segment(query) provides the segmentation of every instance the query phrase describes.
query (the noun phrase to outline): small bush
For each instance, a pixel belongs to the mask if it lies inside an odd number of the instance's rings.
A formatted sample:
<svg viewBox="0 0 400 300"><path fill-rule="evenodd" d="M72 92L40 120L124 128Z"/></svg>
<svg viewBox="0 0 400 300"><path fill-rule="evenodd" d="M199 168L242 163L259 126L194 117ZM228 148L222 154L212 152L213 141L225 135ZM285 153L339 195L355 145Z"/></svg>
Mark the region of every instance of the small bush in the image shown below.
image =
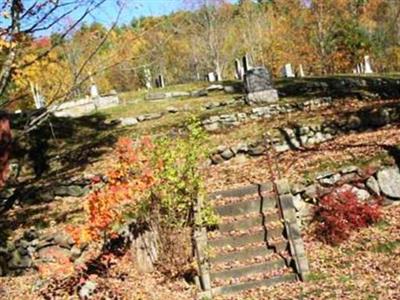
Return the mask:
<svg viewBox="0 0 400 300"><path fill-rule="evenodd" d="M321 240L332 245L336 245L348 239L352 231L367 227L380 219L381 215L379 204L376 201L372 203L363 203L359 201L356 194L352 191L348 189L346 190L336 190L320 199L319 205L314 212L314 218L318 223L316 229L317 237Z"/></svg>
<svg viewBox="0 0 400 300"><path fill-rule="evenodd" d="M204 157L204 145L205 135L198 121L192 120L187 126L187 132L186 136L173 139L161 139L154 142L148 137L135 141L129 138L120 138L116 145L112 161L106 176L107 182L91 192L86 199L86 216L84 224L78 227L70 226L67 229L74 239L80 242L101 241L105 242L116 236L121 227L132 222L139 223L149 223L166 228L179 228L190 227L194 225L193 208L199 198L203 199L205 191L199 165ZM208 203L203 203L204 207L201 213L201 222L206 225L216 223L216 218Z"/></svg>

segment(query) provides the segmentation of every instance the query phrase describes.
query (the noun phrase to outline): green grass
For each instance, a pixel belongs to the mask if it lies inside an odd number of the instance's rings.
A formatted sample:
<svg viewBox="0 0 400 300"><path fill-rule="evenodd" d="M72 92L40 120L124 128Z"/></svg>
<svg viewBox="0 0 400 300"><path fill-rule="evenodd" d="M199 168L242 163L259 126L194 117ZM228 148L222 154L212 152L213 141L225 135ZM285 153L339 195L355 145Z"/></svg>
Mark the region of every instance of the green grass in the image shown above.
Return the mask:
<svg viewBox="0 0 400 300"><path fill-rule="evenodd" d="M144 89L133 91L126 92L119 94L119 96L123 102L125 102L123 101L129 102L137 100L144 100L145 95L149 93L157 93L177 91L188 92L204 88L210 85L209 83L205 82L194 82L192 83L180 84L168 86L162 89L160 88L155 88L149 91L145 89Z"/></svg>

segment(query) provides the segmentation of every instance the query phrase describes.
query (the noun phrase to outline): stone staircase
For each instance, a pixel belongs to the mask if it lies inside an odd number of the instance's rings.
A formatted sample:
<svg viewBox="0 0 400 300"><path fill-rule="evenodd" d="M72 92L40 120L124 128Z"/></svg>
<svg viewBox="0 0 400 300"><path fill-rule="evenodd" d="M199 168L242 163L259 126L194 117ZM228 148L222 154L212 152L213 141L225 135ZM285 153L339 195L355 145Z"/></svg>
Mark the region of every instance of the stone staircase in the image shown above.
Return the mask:
<svg viewBox="0 0 400 300"><path fill-rule="evenodd" d="M203 292L198 296L205 298L211 298L216 295L237 293L246 290L304 279L308 271L308 264L305 256L304 249L296 219L295 212L289 187L286 182L282 181L275 185L271 183L250 186L239 189L225 191L214 193L210 197L216 212L220 217L220 223L215 230L207 230L200 227L196 232L194 238L196 254L198 262L200 278L199 283Z"/></svg>

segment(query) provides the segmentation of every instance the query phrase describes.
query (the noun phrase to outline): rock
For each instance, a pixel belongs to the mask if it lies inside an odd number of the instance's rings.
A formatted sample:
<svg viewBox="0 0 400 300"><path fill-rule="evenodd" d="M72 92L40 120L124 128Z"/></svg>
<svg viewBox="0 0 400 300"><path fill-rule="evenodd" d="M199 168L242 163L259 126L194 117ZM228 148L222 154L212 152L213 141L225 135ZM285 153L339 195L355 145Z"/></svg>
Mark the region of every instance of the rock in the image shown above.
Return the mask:
<svg viewBox="0 0 400 300"><path fill-rule="evenodd" d="M263 154L265 150L265 147L261 145L253 147L250 147L248 150L248 154L251 156L259 156Z"/></svg>
<svg viewBox="0 0 400 300"><path fill-rule="evenodd" d="M82 299L90 299L95 290L97 286L97 283L93 281L89 280L87 280L80 289L79 292L79 297Z"/></svg>
<svg viewBox="0 0 400 300"><path fill-rule="evenodd" d="M334 175L327 177L326 177L319 179L319 181L321 184L331 186L338 182L341 178L340 174L334 174Z"/></svg>
<svg viewBox="0 0 400 300"><path fill-rule="evenodd" d="M72 186L59 186L54 188L54 195L63 197L67 196L76 197L80 197L84 195L88 192L88 189L75 185L70 185Z"/></svg>
<svg viewBox="0 0 400 300"><path fill-rule="evenodd" d="M400 199L400 174L398 169L394 167L390 168L384 169L378 172L377 175L378 182L380 189L384 195L388 196L388 197L396 199Z"/></svg>
<svg viewBox="0 0 400 300"><path fill-rule="evenodd" d="M368 191L359 188L348 184L344 184L337 190L340 191L349 191L353 192L356 196L358 200L362 201L366 201L367 200L371 197L370 193L368 193Z"/></svg>
<svg viewBox="0 0 400 300"><path fill-rule="evenodd" d="M241 143L237 145L233 147L232 146L232 151L235 153L247 153L248 151L248 146L245 144L243 143Z"/></svg>
<svg viewBox="0 0 400 300"><path fill-rule="evenodd" d="M297 196L293 196L293 203L296 210L298 212L304 207L304 203L305 203L302 198L300 194L295 195Z"/></svg>
<svg viewBox="0 0 400 300"><path fill-rule="evenodd" d="M329 171L323 171L325 172L321 172L316 175L316 180L319 180L324 178L331 177L335 174L334 173Z"/></svg>
<svg viewBox="0 0 400 300"><path fill-rule="evenodd" d="M167 95L164 93L150 93L145 96L145 100L149 100L150 101L155 100L159 100L167 98Z"/></svg>
<svg viewBox="0 0 400 300"><path fill-rule="evenodd" d="M292 193L295 194L299 194L305 191L306 187L304 185L296 183L296 185L295 183L292 187Z"/></svg>
<svg viewBox="0 0 400 300"><path fill-rule="evenodd" d="M69 249L75 244L74 240L67 234L63 233L59 233L54 236L54 243L55 243L61 247Z"/></svg>
<svg viewBox="0 0 400 300"><path fill-rule="evenodd" d="M216 150L217 153L221 153L228 149L228 147L224 145L219 145Z"/></svg>
<svg viewBox="0 0 400 300"><path fill-rule="evenodd" d="M207 131L215 131L219 129L219 123L217 122L213 123L212 123L204 125L204 129Z"/></svg>
<svg viewBox="0 0 400 300"><path fill-rule="evenodd" d="M379 196L380 194L380 189L378 181L375 179L376 178L372 176L367 179L366 184L367 188L371 191L376 195Z"/></svg>
<svg viewBox="0 0 400 300"><path fill-rule="evenodd" d="M215 85L211 85L208 87L207 88L208 91L211 91L224 90L224 86L223 85L213 84Z"/></svg>
<svg viewBox="0 0 400 300"><path fill-rule="evenodd" d="M222 156L218 154L214 154L211 156L211 160L213 164L219 164L223 162L225 160L221 157Z"/></svg>
<svg viewBox="0 0 400 300"><path fill-rule="evenodd" d="M11 257L9 261L8 262L8 267L11 269L30 268L32 265L32 261L29 255L21 255L18 250L14 250L11 254Z"/></svg>
<svg viewBox="0 0 400 300"><path fill-rule="evenodd" d="M358 167L356 166L347 166L345 167L344 167L340 170L341 174L346 174L356 172L358 171Z"/></svg>
<svg viewBox="0 0 400 300"><path fill-rule="evenodd" d="M279 195L288 194L290 193L291 189L289 181L286 179L278 179L280 180L276 180L276 188Z"/></svg>
<svg viewBox="0 0 400 300"><path fill-rule="evenodd" d="M162 117L162 113L148 113L150 114L145 114L144 117L145 119L143 120L151 120L158 119Z"/></svg>
<svg viewBox="0 0 400 300"><path fill-rule="evenodd" d="M167 112L172 113L176 113L180 110L178 108L174 107L168 107L166 108Z"/></svg>
<svg viewBox="0 0 400 300"><path fill-rule="evenodd" d="M234 152L230 149L227 149L220 154L223 159L228 160L235 156Z"/></svg>
<svg viewBox="0 0 400 300"><path fill-rule="evenodd" d="M23 237L24 239L28 241L32 241L38 238L38 234L35 228L30 228L30 229L24 232Z"/></svg>
<svg viewBox="0 0 400 300"><path fill-rule="evenodd" d="M357 116L355 115L351 115L348 120L347 123L347 125L348 129L353 130L359 129L361 127L362 123L361 119Z"/></svg>
<svg viewBox="0 0 400 300"><path fill-rule="evenodd" d="M190 93L191 97L207 97L208 95L208 91L206 90L197 90L199 91L194 91Z"/></svg>
<svg viewBox="0 0 400 300"><path fill-rule="evenodd" d="M312 185L307 186L304 193L305 196L310 199L314 199L318 197L318 186L316 184L312 184Z"/></svg>
<svg viewBox="0 0 400 300"><path fill-rule="evenodd" d="M137 118L131 117L127 117L129 118L121 118L119 119L121 126L132 126L138 124L138 122Z"/></svg>
<svg viewBox="0 0 400 300"><path fill-rule="evenodd" d="M190 93L189 92L179 91L174 91L176 92L172 92L171 91L170 96L175 98L176 97L189 97L190 95Z"/></svg>
<svg viewBox="0 0 400 300"><path fill-rule="evenodd" d="M285 144L275 145L274 147L275 149L278 153L288 151L290 148L288 144L284 143Z"/></svg>
<svg viewBox="0 0 400 300"><path fill-rule="evenodd" d="M76 260L77 259L81 256L82 252L82 249L78 248L80 247L74 246L73 246L70 251L71 257L72 260Z"/></svg>
<svg viewBox="0 0 400 300"><path fill-rule="evenodd" d="M224 86L224 92L227 93L235 93L236 90L235 87L231 86Z"/></svg>

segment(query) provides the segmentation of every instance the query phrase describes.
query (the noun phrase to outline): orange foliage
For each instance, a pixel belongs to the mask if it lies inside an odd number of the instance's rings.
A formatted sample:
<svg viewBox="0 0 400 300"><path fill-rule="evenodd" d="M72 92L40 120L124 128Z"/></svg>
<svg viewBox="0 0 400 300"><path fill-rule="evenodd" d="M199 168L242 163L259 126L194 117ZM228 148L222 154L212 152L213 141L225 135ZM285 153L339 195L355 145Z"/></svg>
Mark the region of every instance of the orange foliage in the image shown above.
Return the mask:
<svg viewBox="0 0 400 300"><path fill-rule="evenodd" d="M107 179L104 187L95 190L87 197L86 210L88 216L87 221L82 227L69 227L68 231L77 242L85 242L105 238L112 237L124 219L126 213L135 213L139 206L139 201L144 198L151 188L156 182L154 175L154 170L149 155L154 146L147 136L140 141L134 142L132 139L124 137L119 139L114 152L116 159L111 168L107 173Z"/></svg>

